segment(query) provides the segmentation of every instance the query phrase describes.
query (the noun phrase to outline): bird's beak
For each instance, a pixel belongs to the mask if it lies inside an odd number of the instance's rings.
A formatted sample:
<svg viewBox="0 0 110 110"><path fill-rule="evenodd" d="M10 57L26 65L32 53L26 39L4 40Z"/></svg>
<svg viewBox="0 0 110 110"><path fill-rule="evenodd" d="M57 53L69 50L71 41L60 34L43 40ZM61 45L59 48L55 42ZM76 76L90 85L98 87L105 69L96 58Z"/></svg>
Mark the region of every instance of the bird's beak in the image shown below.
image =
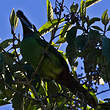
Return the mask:
<svg viewBox="0 0 110 110"><path fill-rule="evenodd" d="M20 20L22 24L23 25L24 25L31 30L33 29L33 26L25 16L23 12L20 10L19 9L16 13L17 16Z"/></svg>

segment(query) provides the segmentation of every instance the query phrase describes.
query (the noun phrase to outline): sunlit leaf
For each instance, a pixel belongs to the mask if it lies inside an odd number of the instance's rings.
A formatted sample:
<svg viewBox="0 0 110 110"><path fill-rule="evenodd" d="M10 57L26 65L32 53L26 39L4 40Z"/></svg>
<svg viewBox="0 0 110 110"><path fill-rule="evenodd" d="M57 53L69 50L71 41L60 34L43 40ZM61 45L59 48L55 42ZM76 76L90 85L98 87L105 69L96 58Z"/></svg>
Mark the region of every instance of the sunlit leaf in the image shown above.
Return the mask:
<svg viewBox="0 0 110 110"><path fill-rule="evenodd" d="M53 9L50 1L48 0L47 1L47 15L48 21L52 21L53 19Z"/></svg>
<svg viewBox="0 0 110 110"><path fill-rule="evenodd" d="M63 29L60 30L59 40L55 43L64 43L66 40L66 36L67 32L71 25L70 23L66 23L65 25L64 23Z"/></svg>
<svg viewBox="0 0 110 110"><path fill-rule="evenodd" d="M102 23L105 25L107 25L109 23L108 10L104 11L104 13L102 14L102 18L100 19L102 19Z"/></svg>
<svg viewBox="0 0 110 110"><path fill-rule="evenodd" d="M13 8L10 15L10 19L11 29L12 34L14 32L18 24L18 19L14 10Z"/></svg>
<svg viewBox="0 0 110 110"><path fill-rule="evenodd" d="M39 30L40 34L42 35L47 33L48 32L52 31L54 28L58 23L62 23L64 20L65 19L61 19L60 22L58 19L54 19L51 21L49 21L44 24Z"/></svg>
<svg viewBox="0 0 110 110"><path fill-rule="evenodd" d="M65 35L70 27L72 25L70 23L66 23L65 25L64 23L63 29L61 29L59 38L61 38L65 37Z"/></svg>
<svg viewBox="0 0 110 110"><path fill-rule="evenodd" d="M80 7L80 15L82 18L86 16L86 5L85 1L81 0Z"/></svg>
<svg viewBox="0 0 110 110"><path fill-rule="evenodd" d="M86 0L86 6L87 8L101 1L102 0Z"/></svg>

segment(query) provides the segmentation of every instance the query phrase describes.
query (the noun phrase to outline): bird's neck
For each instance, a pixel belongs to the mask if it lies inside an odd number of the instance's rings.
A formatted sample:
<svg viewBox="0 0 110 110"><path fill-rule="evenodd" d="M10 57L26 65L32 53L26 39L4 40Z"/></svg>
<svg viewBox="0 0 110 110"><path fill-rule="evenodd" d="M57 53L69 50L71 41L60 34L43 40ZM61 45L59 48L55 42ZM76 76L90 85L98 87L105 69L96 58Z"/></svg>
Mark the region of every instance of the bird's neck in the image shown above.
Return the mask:
<svg viewBox="0 0 110 110"><path fill-rule="evenodd" d="M30 38L33 33L33 31L28 28L24 26L23 27L23 35L25 39L27 35L28 37L30 34Z"/></svg>

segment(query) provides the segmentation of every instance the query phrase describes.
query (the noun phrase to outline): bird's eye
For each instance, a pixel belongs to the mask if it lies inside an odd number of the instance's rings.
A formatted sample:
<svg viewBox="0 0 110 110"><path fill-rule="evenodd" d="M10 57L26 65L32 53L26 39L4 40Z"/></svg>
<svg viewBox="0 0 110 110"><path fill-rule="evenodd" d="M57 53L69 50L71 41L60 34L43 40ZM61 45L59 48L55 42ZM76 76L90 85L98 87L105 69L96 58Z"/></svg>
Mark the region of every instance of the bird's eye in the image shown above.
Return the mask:
<svg viewBox="0 0 110 110"><path fill-rule="evenodd" d="M20 17L24 16L23 12L19 10L16 12L16 13L18 17Z"/></svg>

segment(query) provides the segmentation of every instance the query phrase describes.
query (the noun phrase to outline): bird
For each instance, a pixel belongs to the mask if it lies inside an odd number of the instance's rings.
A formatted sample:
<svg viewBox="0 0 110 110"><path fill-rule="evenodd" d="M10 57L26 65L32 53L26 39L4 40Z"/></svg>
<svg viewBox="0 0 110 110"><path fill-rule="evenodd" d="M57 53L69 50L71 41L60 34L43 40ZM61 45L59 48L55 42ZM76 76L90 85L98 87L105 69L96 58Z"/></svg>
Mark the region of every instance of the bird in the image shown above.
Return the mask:
<svg viewBox="0 0 110 110"><path fill-rule="evenodd" d="M90 94L88 90L83 87L79 82L71 73L68 65L64 58L59 51L50 44L48 42L41 38L39 33L35 27L27 18L21 10L18 10L16 13L17 16L20 20L22 25L23 31L23 38L20 44L20 52L24 60L31 64L35 71L37 67L38 69L36 74L40 75L41 78L49 80L54 80L59 84L60 84L65 87L69 89L73 94L76 94L78 90L78 93L83 94L84 98L89 106L94 107L94 109L97 105L97 100ZM79 95L79 98L81 98L81 95ZM42 58L42 62L41 60Z"/></svg>

